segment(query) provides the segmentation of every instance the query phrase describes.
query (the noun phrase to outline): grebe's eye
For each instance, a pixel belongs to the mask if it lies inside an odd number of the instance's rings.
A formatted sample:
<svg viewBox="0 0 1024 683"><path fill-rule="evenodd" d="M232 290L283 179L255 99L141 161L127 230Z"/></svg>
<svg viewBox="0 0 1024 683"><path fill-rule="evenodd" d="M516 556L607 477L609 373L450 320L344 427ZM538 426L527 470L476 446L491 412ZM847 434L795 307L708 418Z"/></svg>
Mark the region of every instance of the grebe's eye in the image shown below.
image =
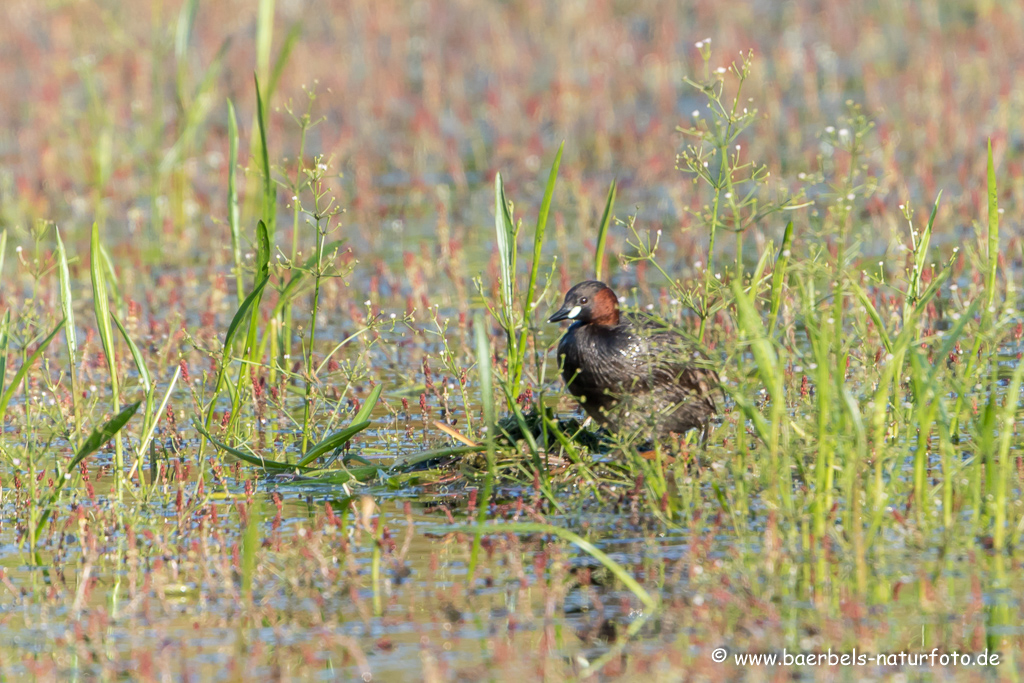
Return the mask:
<svg viewBox="0 0 1024 683"><path fill-rule="evenodd" d="M580 299L580 304L584 305L588 303L588 298L586 297L584 297Z"/></svg>

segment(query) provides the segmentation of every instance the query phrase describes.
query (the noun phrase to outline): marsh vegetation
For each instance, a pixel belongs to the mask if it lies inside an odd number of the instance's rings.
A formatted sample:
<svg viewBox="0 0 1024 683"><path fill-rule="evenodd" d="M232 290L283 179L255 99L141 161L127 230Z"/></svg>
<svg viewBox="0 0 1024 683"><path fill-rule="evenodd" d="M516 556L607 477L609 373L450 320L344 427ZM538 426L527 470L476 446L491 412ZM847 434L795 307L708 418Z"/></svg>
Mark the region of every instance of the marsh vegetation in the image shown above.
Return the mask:
<svg viewBox="0 0 1024 683"><path fill-rule="evenodd" d="M851 6L578 2L186 2L5 4L0 17L0 394L0 674L9 679L292 679L463 680L860 678L1015 679L1020 665L1024 459L1019 431L1024 130L1020 117L1024 19L1017 3L959 2ZM598 430L564 391L553 352L560 330L545 322L572 283L594 277L611 283L629 309L646 311L693 340L718 369L724 400L708 443ZM717 646L730 652L999 652L999 667L742 668L710 658Z"/></svg>

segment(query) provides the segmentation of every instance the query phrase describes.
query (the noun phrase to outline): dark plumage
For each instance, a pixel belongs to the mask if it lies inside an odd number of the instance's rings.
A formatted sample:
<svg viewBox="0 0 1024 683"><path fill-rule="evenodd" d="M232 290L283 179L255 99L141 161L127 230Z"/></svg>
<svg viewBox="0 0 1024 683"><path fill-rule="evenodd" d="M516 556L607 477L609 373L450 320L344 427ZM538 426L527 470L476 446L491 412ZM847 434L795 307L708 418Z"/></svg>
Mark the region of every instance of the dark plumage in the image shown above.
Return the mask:
<svg viewBox="0 0 1024 683"><path fill-rule="evenodd" d="M563 379L570 393L579 399L585 411L600 424L615 431L638 431L643 436L663 435L669 432L682 433L694 428L707 429L709 418L717 412L712 392L718 383L718 377L704 356L685 337L647 315L620 315L616 294L601 281L583 281L569 290L560 309L548 321L574 320L559 344L557 353Z"/></svg>

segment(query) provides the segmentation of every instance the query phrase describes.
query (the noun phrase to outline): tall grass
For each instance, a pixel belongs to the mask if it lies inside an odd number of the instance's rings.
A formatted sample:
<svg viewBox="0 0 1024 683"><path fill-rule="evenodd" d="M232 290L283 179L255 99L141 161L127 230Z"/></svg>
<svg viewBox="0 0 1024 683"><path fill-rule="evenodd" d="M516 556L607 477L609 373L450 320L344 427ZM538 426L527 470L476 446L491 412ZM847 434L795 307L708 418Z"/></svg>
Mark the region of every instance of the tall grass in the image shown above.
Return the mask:
<svg viewBox="0 0 1024 683"><path fill-rule="evenodd" d="M64 330L69 363L68 370L72 396L73 429L70 441L76 446L82 430L80 402L80 394L76 361L78 354L77 334L74 315L71 282L66 251L58 230L55 225L54 229L57 246L57 255L60 283L60 293L61 307L65 326ZM4 246L0 244L0 251Z"/></svg>
<svg viewBox="0 0 1024 683"><path fill-rule="evenodd" d="M495 225L500 272L500 295L498 306L490 311L504 328L509 351L509 361L507 378L507 398L510 411L520 394L528 347L528 334L532 328L530 324L537 308L537 284L548 217L553 197L564 144L556 154L549 173L534 232L533 257L525 298L520 302L518 298L518 263L519 247L518 240L522 223L513 219L512 206L506 197L500 172L495 177Z"/></svg>
<svg viewBox="0 0 1024 683"><path fill-rule="evenodd" d="M118 376L114 342L110 321L111 317L106 284L107 276L103 267L98 224L93 223L91 238L90 263L95 317L108 371L112 405L115 413L120 413L120 384ZM123 494L124 461L123 454L123 442L119 429L115 435L115 458L114 462L116 489L119 501Z"/></svg>
<svg viewBox="0 0 1024 683"><path fill-rule="evenodd" d="M596 245L594 267L595 279L599 281L602 280L604 268L605 256L605 250L608 234L609 227L613 217L614 205L617 192L617 182L613 181L609 188L604 209L599 227L598 235Z"/></svg>
<svg viewBox="0 0 1024 683"><path fill-rule="evenodd" d="M228 156L228 180L227 189L228 223L231 236L232 253L238 306L244 299L244 285L242 264L240 216L237 182L238 150L239 135L235 110L230 98L227 102L229 151Z"/></svg>
<svg viewBox="0 0 1024 683"><path fill-rule="evenodd" d="M0 272L6 309L0 323L0 455L11 530L32 552L0 574L13 605L9 628L45 629L51 614L69 613L81 662L122 658L125 633L180 599L205 626L235 617L273 630L317 624L304 661L360 651L337 624L363 621L375 647L386 652L395 620L432 635L434 607L442 604L446 642L479 632L488 667L537 656L546 675L615 676L615 665L685 670L716 679L725 669L708 669L707 644L722 641L735 648L887 646L1013 649L1022 528L1016 425L1024 364L1016 358L1014 269L998 274L1000 246L1014 239L1011 220L1000 227L996 164L988 150L988 224L978 222L978 248L952 249L941 240L973 207L950 197L918 216L907 201L897 215L892 180L875 180L894 159L860 110L851 109L807 149L778 158L757 134L772 126L749 98L766 90L750 56L720 72L704 40L698 53L705 75L691 82L703 106L690 123L679 169L693 184L672 198L691 213L650 226L646 211L618 223L614 202L634 197L635 182L611 183L593 251L578 262L630 290L628 298L696 338L722 376L721 423L706 444L668 440L643 453L647 435L605 434L583 424L547 363L556 333L535 319L560 296L541 277L594 232L554 199L562 161L570 195L601 191L581 163L600 148L559 147L545 180L531 245L497 175L494 206L499 272L480 278L480 299L464 296L458 239L408 258L424 283L410 295L409 280L373 247L356 246L361 270L347 270L330 240L333 179L305 165L310 115L298 118L299 157L272 155L267 141L274 94L297 32L294 28L271 66L272 1L259 4L257 94L251 151L262 182L254 194L237 181L239 131L229 101L226 194L231 249L202 256L200 277L176 276L179 261L139 256L132 245L104 251L104 203L124 172L114 119L97 110L90 121L90 190L97 220L90 237L96 340L75 337L75 227L60 231L10 229L26 252L4 264L7 231L0 232ZM218 77L189 78L201 4L185 2L173 42L178 120L161 152L166 178L153 180L152 221L171 233L195 228L184 211L206 129L203 123ZM393 496L444 504L453 524L416 512L438 537L412 547L417 581L441 575L426 603L408 585L386 500ZM276 173L294 199L292 249L275 264ZM231 321L218 327L220 287L210 287L210 308L172 300L232 270ZM468 560L470 578L488 572L506 600L498 612L487 600L488 590L449 591L451 569ZM376 166L352 203L364 205L339 236L375 231ZM106 505L109 473L120 496L148 456L151 474L137 505ZM523 617L543 630L543 649L504 635ZM316 323L325 311L356 312L367 296L375 305L328 331ZM104 614L87 599L95 576L111 596ZM435 111L424 105L422 145L430 156ZM892 218L894 234L887 246L867 231ZM608 620L596 638L576 627L597 615ZM636 152L622 143L620 178L629 177ZM444 370L416 373L442 347ZM447 159L453 179L469 160L459 150ZM327 279L341 273L374 274L336 286ZM301 370L288 365L301 326ZM818 124L816 114L787 130L793 136ZM607 253L625 231L630 246L624 254ZM122 442L139 456L126 476ZM250 267L240 256L247 239L257 246ZM359 176L363 161L344 158L340 167ZM88 75L98 103L108 81ZM131 661L144 678L148 649ZM288 629L270 651L287 651ZM113 465L99 456L114 439ZM423 644L423 668L437 652ZM174 220L161 220L166 195ZM521 172L515 158L502 171Z"/></svg>

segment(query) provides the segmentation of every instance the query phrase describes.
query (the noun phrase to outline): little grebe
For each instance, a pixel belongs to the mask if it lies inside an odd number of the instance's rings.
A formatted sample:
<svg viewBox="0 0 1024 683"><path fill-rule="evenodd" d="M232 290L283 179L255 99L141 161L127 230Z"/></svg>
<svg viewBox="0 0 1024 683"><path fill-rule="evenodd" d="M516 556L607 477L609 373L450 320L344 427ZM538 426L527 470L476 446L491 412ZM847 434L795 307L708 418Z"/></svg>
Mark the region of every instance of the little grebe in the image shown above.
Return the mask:
<svg viewBox="0 0 1024 683"><path fill-rule="evenodd" d="M706 437L710 417L717 412L712 392L720 381L706 359L685 337L648 316L632 314L620 315L617 296L609 287L598 281L583 281L569 290L560 309L550 316L548 322L572 320L572 324L559 343L557 353L563 379L570 393L579 399L586 413L604 427L617 431L642 431L644 437L674 432L680 434L698 427Z"/></svg>

